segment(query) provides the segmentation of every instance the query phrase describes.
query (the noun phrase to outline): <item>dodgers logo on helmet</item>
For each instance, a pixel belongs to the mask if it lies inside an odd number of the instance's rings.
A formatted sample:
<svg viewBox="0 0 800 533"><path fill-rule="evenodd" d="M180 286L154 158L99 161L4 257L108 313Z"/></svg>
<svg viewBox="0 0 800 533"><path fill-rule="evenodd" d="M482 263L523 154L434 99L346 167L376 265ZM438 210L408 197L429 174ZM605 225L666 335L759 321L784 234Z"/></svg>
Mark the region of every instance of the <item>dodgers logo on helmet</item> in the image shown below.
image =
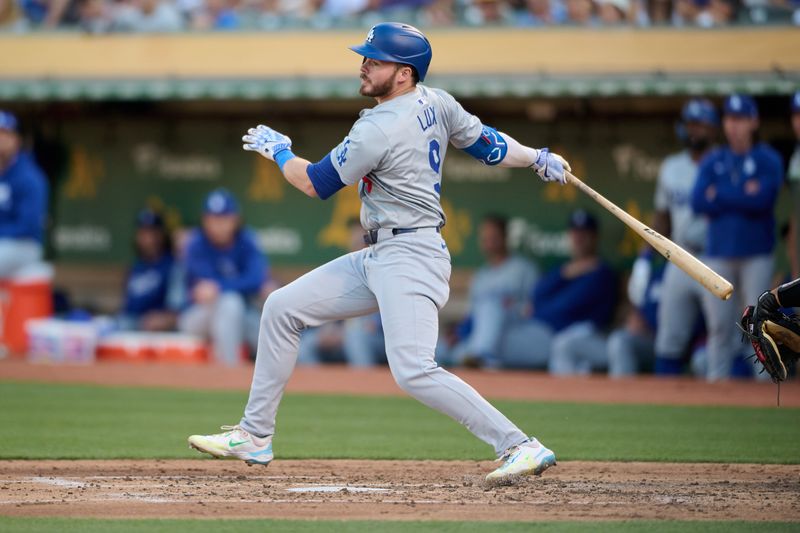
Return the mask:
<svg viewBox="0 0 800 533"><path fill-rule="evenodd" d="M363 44L351 46L350 49L365 57L381 61L395 62L412 66L416 71L420 81L424 81L432 56L432 50L429 41L421 31L411 25L400 23L391 22L374 25L369 31Z"/></svg>

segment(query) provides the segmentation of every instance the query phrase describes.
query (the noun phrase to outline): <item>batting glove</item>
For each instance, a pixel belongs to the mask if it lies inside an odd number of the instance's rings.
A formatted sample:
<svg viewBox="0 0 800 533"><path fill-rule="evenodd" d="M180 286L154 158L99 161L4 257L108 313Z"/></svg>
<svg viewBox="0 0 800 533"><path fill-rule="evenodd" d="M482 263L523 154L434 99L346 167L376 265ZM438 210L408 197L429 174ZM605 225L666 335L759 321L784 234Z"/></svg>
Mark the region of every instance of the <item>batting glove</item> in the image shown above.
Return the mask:
<svg viewBox="0 0 800 533"><path fill-rule="evenodd" d="M562 184L566 184L567 180L565 172L571 170L569 163L559 155L554 153L549 152L548 148L541 148L537 159L531 166L544 182L556 181Z"/></svg>
<svg viewBox="0 0 800 533"><path fill-rule="evenodd" d="M284 156L291 154L291 148L292 142L289 137L274 130L264 125L259 125L255 128L250 128L247 134L242 137L244 150L256 152L268 159L280 163Z"/></svg>

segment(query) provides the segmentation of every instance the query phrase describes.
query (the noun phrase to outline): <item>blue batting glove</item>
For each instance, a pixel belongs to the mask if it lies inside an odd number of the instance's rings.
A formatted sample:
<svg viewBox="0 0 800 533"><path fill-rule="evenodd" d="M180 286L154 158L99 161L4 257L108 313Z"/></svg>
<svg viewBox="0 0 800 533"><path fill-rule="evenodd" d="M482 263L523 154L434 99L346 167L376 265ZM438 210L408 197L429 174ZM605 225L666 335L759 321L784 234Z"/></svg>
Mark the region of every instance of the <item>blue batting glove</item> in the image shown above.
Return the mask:
<svg viewBox="0 0 800 533"><path fill-rule="evenodd" d="M565 172L571 170L569 163L559 155L554 153L549 152L548 148L541 148L537 159L531 166L543 181L556 181L565 185L567 181Z"/></svg>

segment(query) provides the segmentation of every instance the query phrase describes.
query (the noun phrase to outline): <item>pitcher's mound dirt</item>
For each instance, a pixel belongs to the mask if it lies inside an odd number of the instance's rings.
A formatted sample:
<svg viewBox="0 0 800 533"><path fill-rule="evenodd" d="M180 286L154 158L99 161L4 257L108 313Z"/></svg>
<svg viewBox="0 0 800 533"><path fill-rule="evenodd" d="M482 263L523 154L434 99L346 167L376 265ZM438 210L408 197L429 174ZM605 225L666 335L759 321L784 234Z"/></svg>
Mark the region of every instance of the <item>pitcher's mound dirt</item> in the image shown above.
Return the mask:
<svg viewBox="0 0 800 533"><path fill-rule="evenodd" d="M178 517L193 518L243 518L425 520L577 520L631 519L800 520L800 466L697 464L564 462L537 478L527 478L516 486L489 488L484 486L482 477L496 465L488 462L404 461L278 461L266 468L210 459L169 461L0 461L0 515L114 518Z"/></svg>

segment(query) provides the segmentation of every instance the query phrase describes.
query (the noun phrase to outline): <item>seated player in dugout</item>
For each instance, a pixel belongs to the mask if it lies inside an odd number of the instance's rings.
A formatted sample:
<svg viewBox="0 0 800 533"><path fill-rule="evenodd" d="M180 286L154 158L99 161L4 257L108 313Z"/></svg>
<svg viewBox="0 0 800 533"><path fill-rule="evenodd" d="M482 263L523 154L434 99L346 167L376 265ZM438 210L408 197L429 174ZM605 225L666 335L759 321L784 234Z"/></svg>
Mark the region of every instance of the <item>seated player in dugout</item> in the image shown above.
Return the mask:
<svg viewBox="0 0 800 533"><path fill-rule="evenodd" d="M215 435L191 435L189 445L214 456L238 458L250 464L267 464L273 459L272 440L278 406L297 359L298 339L303 328L380 311L389 366L398 385L416 399L456 420L493 449L502 465L487 476L490 481L507 481L519 475L539 474L556 463L555 453L516 426L461 379L435 364L434 354L438 333L438 313L449 296L450 254L440 232L446 220L440 201L443 163L449 143L489 166L529 168L545 181L567 182L568 163L546 149L529 148L468 113L449 93L422 85L432 57L431 43L418 29L402 23L381 23L370 29L364 43L350 48L361 56L360 95L376 98L376 107L364 110L342 142L316 164L293 154L291 138L264 125L251 128L243 138L244 148L276 162L288 182L312 198L327 199L345 186L358 184L361 203L361 221L368 247L331 261L272 293L264 305L256 364L248 402L240 422Z"/></svg>
<svg viewBox="0 0 800 533"><path fill-rule="evenodd" d="M177 310L170 309L167 300L170 282L173 276L174 260L173 262L171 239L163 218L160 214L150 209L143 209L136 216L136 229L134 237L134 245L136 257L127 275L125 287L125 301L123 309L117 319L122 330L166 331L175 330L177 323Z"/></svg>
<svg viewBox="0 0 800 533"><path fill-rule="evenodd" d="M507 241L507 217L497 214L486 214L478 228L478 244L485 262L475 273L470 282L468 316L454 329L452 346L444 339L439 342L437 357L443 364L490 368L515 367L510 361L505 360L500 352L502 340L508 329L527 319L528 297L539 276L538 268L527 258L511 253ZM523 369L531 367L524 361L517 361Z"/></svg>
<svg viewBox="0 0 800 533"><path fill-rule="evenodd" d="M504 337L500 353L508 366L519 367L523 365L547 369L555 375L587 374L607 367L606 338L605 331L612 319L616 304L617 290L616 275L599 253L600 226L596 216L580 208L569 215L567 233L570 252L569 260L545 273L532 289L530 299L529 320L509 328Z"/></svg>
<svg viewBox="0 0 800 533"><path fill-rule="evenodd" d="M194 230L187 238L183 268L189 304L179 318L179 330L211 339L215 361L232 367L240 362L245 334L246 301L260 290L265 279L266 259L257 246L254 234L243 225L237 200L228 190L220 188L210 192L205 201L201 228Z"/></svg>

